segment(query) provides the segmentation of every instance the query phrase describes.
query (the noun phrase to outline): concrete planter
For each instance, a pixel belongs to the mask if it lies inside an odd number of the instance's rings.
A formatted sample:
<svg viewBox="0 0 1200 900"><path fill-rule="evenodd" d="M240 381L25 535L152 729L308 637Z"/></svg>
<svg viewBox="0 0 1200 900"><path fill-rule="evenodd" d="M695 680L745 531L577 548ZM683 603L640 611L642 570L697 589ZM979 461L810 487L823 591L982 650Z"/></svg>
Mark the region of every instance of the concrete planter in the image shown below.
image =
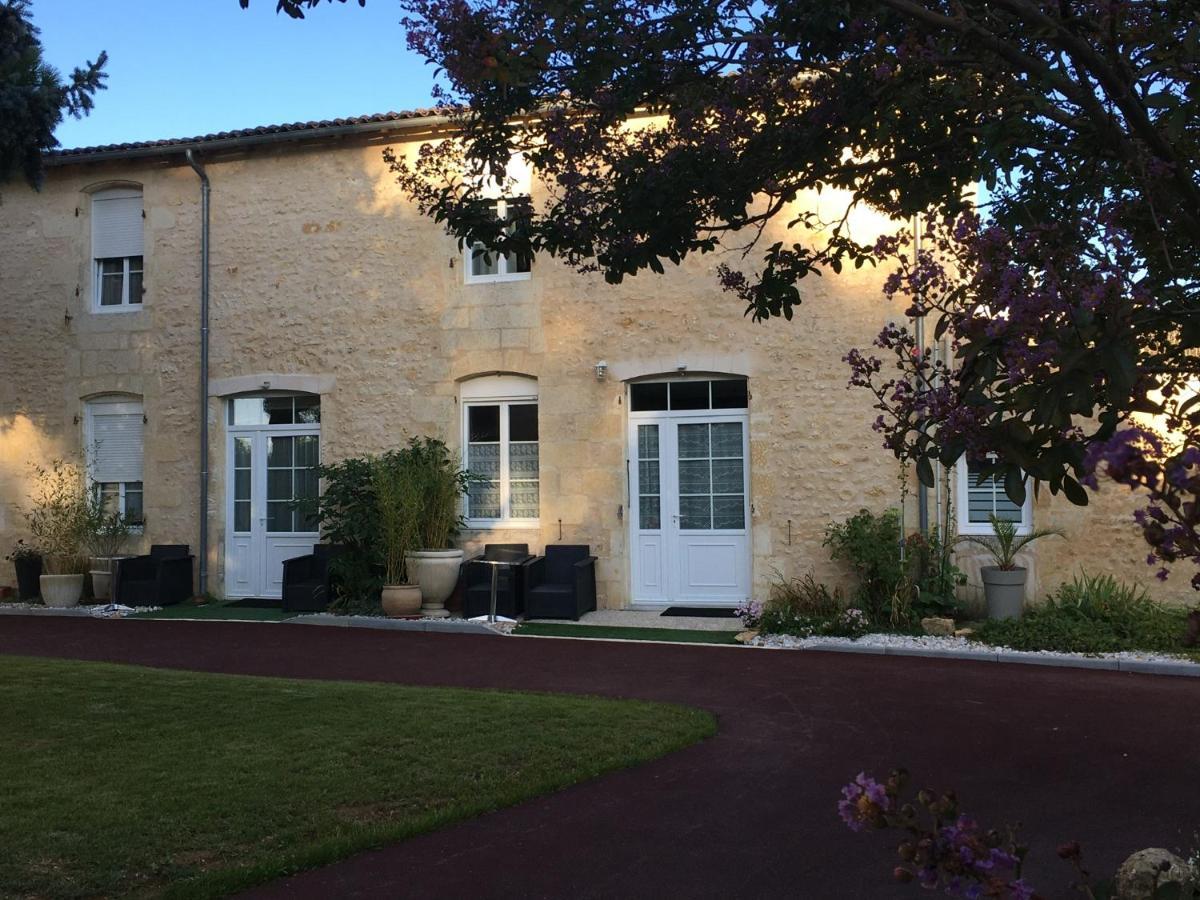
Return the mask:
<svg viewBox="0 0 1200 900"><path fill-rule="evenodd" d="M382 590L381 605L386 615L393 618L419 615L421 604L421 590L415 583L405 585L385 585Z"/></svg>
<svg viewBox="0 0 1200 900"><path fill-rule="evenodd" d="M997 619L1020 618L1023 611L1027 573L1026 568L1016 568L1007 570L994 566L981 567L981 574L984 585L988 619Z"/></svg>
<svg viewBox="0 0 1200 900"><path fill-rule="evenodd" d="M93 557L91 561L91 568L88 574L91 576L93 597L97 600L110 600L113 574L116 562L125 557Z"/></svg>
<svg viewBox="0 0 1200 900"><path fill-rule="evenodd" d="M450 615L443 605L453 592L458 580L464 552L456 550L419 550L407 554L406 559L408 570L420 589L422 600L420 614L427 617L441 618Z"/></svg>
<svg viewBox="0 0 1200 900"><path fill-rule="evenodd" d="M42 574L40 578L40 587L42 600L45 606L55 608L70 608L78 605L83 591L84 579L83 574L52 575Z"/></svg>

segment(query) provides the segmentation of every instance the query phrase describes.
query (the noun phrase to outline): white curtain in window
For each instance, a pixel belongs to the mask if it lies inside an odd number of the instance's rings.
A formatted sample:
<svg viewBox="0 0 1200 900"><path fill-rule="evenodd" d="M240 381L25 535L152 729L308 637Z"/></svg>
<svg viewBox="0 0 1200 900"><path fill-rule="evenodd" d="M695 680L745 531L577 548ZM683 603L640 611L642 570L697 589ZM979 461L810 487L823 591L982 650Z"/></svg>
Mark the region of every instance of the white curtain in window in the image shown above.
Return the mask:
<svg viewBox="0 0 1200 900"><path fill-rule="evenodd" d="M141 192L133 189L116 189L95 194L92 201L93 257L97 259L143 256L143 204Z"/></svg>
<svg viewBox="0 0 1200 900"><path fill-rule="evenodd" d="M124 403L96 403L89 406L90 428L88 449L91 479L96 482L143 482L143 440L144 432L142 404L134 402Z"/></svg>

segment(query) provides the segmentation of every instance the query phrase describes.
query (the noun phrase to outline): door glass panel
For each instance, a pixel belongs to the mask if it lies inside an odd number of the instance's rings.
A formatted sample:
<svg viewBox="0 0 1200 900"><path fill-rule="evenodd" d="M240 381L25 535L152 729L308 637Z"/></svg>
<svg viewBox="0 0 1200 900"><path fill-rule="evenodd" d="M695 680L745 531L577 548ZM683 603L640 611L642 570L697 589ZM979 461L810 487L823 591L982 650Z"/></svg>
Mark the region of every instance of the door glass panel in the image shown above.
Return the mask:
<svg viewBox="0 0 1200 900"><path fill-rule="evenodd" d="M295 437L267 437L267 462L268 468L285 467L291 467L293 458L293 444Z"/></svg>
<svg viewBox="0 0 1200 900"><path fill-rule="evenodd" d="M742 458L742 423L733 423L716 423L711 426L712 432L712 457L717 458L721 457L732 458Z"/></svg>
<svg viewBox="0 0 1200 900"><path fill-rule="evenodd" d="M744 515L744 495L713 496L713 529L741 530L745 528Z"/></svg>
<svg viewBox="0 0 1200 900"><path fill-rule="evenodd" d="M660 501L659 425L638 425L638 476L639 498L639 528L643 530L658 530L661 526Z"/></svg>
<svg viewBox="0 0 1200 900"><path fill-rule="evenodd" d="M266 501L267 505L267 531L271 533L315 531L317 527L312 517L316 510L302 502L315 499L319 493L319 482L316 467L319 463L319 437L312 435L267 437Z"/></svg>
<svg viewBox="0 0 1200 900"><path fill-rule="evenodd" d="M710 462L706 459L701 460L681 459L679 463L679 490L681 495L698 494L711 494L710 469Z"/></svg>
<svg viewBox="0 0 1200 900"><path fill-rule="evenodd" d="M678 424L679 458L680 530L704 530L713 529L740 530L745 527L745 481L742 437L743 423Z"/></svg>
<svg viewBox="0 0 1200 900"><path fill-rule="evenodd" d="M739 494L743 492L743 461L739 459L715 459L712 463L712 490L714 494Z"/></svg>
<svg viewBox="0 0 1200 900"><path fill-rule="evenodd" d="M692 458L702 458L707 459L709 455L709 424L683 424L678 426L678 454L681 459Z"/></svg>
<svg viewBox="0 0 1200 900"><path fill-rule="evenodd" d="M234 437L234 520L233 527L235 532L246 533L251 530L251 479L252 439L248 437Z"/></svg>
<svg viewBox="0 0 1200 900"><path fill-rule="evenodd" d="M234 441L234 464L236 468L249 468L251 464L251 439L244 437L237 437Z"/></svg>
<svg viewBox="0 0 1200 900"><path fill-rule="evenodd" d="M711 530L711 499L709 495L697 496L684 496L680 495L680 529L685 530Z"/></svg>

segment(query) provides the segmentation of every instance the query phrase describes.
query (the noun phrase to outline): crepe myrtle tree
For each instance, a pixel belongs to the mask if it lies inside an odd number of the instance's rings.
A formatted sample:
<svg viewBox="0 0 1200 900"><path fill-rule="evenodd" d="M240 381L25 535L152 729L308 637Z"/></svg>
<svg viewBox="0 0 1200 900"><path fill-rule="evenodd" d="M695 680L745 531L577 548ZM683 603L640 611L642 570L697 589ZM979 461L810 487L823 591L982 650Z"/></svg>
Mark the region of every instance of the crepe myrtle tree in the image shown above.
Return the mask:
<svg viewBox="0 0 1200 900"><path fill-rule="evenodd" d="M40 185L42 174L42 153L59 145L52 133L66 113L79 118L92 110L94 93L104 88L106 53L102 51L95 61L74 69L67 79L44 60L39 30L33 25L29 0L1 0L0 5L0 182L21 174L32 187Z"/></svg>
<svg viewBox="0 0 1200 900"><path fill-rule="evenodd" d="M756 320L792 316L807 277L867 263L888 266L886 292L950 349L949 364L900 326L884 329L872 351L850 350L851 382L874 392L886 445L931 484L936 463L983 459L1014 501L1024 501L1024 473L1082 505L1098 471L1150 493L1141 520L1156 564L1200 558L1197 447L1200 413L1193 391L1200 369L1200 179L1200 10L1192 0L705 0L401 0L409 46L438 68L437 98L457 120L459 140L425 145L415 160L390 157L400 182L420 207L462 241L481 241L503 253L552 255L613 281L721 249L738 262L718 267L721 282ZM502 183L516 152L534 163L545 200L499 223L484 200L488 179ZM845 223L860 203L914 225L870 246L854 241ZM847 191L846 214L829 223L794 202L803 191ZM279 0L278 9L298 17L322 0ZM1141 413L1171 432L1158 436L1136 422ZM787 239L766 240L764 226L777 219Z"/></svg>

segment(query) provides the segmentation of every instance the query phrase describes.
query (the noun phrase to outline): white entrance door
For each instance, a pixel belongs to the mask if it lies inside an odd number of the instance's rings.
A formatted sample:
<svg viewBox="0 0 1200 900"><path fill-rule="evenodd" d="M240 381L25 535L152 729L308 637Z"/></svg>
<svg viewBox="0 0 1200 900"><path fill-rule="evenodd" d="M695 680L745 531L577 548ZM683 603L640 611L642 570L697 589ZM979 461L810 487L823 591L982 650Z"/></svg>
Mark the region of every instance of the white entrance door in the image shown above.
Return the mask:
<svg viewBox="0 0 1200 900"><path fill-rule="evenodd" d="M225 592L228 597L281 598L284 560L309 553L320 536L310 514L297 503L319 496L316 468L320 459L319 406L302 406L317 398L268 397L264 398L237 398L231 405L228 439ZM245 401L251 408L236 408Z"/></svg>
<svg viewBox="0 0 1200 900"><path fill-rule="evenodd" d="M748 476L748 418L745 411L717 409L639 410L634 402L630 415L631 505L633 602L637 604L663 604L732 606L749 598L751 577Z"/></svg>

